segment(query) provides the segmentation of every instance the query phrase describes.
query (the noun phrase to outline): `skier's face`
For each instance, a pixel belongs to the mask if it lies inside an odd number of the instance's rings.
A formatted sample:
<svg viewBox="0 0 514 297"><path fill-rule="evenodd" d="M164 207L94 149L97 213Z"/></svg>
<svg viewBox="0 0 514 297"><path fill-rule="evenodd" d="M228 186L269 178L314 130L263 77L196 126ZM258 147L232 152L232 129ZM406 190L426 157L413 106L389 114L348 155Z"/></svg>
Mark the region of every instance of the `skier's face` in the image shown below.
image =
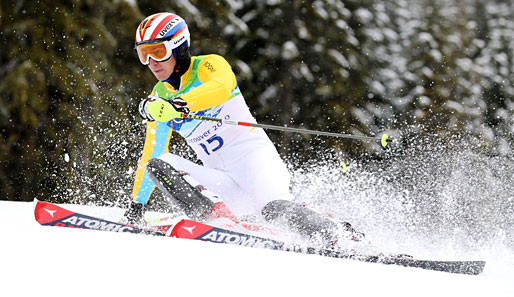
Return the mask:
<svg viewBox="0 0 514 297"><path fill-rule="evenodd" d="M176 62L173 56L171 56L168 60L160 62L158 62L154 60L150 57L148 66L156 78L161 81L168 79L171 75L176 64Z"/></svg>

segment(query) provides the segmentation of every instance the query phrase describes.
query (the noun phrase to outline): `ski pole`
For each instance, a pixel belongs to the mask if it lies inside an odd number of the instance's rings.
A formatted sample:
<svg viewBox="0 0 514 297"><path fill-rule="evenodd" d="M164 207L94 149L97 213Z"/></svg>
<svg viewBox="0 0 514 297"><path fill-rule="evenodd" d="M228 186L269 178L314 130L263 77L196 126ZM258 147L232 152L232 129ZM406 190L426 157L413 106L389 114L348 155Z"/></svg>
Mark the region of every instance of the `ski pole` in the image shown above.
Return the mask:
<svg viewBox="0 0 514 297"><path fill-rule="evenodd" d="M383 147L386 147L388 143L392 142L388 135L384 133L379 137L373 137L356 135L337 133L305 129L271 125L237 121L226 120L218 118L202 116L186 114L182 113L180 117L184 118L216 122L224 124L240 126L252 127L278 131L300 133L316 135L328 136L342 138L353 139L365 141L379 141Z"/></svg>

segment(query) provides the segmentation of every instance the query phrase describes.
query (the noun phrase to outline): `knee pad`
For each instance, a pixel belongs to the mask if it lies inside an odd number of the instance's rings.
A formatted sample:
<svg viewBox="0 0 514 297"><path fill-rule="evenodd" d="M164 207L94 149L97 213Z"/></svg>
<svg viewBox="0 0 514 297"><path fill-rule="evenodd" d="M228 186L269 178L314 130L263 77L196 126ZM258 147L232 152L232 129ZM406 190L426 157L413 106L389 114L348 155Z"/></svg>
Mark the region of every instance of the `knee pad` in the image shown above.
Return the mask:
<svg viewBox="0 0 514 297"><path fill-rule="evenodd" d="M160 190L164 193L167 198L171 200L184 210L187 216L193 219L203 219L210 211L213 208L214 204L210 199L203 195L183 178L183 174L178 171L170 164L160 159L155 158L150 160L147 165L147 172L150 178Z"/></svg>

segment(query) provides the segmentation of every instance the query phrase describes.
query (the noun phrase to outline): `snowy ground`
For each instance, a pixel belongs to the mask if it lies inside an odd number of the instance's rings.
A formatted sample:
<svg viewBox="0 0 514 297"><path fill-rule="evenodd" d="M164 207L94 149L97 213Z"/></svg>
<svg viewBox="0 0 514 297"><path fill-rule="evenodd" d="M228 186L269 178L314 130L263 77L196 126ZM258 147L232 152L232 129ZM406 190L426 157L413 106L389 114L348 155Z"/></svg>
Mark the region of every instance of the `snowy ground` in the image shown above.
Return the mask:
<svg viewBox="0 0 514 297"><path fill-rule="evenodd" d="M275 251L168 238L122 233L115 233L40 226L34 219L32 203L0 201L0 290L0 296L228 296L482 296L514 296L514 255L507 253L484 253L483 258L488 261L484 274L477 276L457 275L411 268L399 267ZM102 215L100 208L94 215ZM92 211L83 207L82 211Z"/></svg>

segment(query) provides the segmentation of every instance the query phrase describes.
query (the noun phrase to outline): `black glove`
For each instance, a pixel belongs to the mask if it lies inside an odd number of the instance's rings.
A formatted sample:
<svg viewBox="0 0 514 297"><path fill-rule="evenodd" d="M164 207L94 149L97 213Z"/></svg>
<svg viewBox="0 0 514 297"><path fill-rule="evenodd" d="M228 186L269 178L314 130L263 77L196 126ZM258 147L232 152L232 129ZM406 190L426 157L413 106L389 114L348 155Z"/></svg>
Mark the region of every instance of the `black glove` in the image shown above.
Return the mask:
<svg viewBox="0 0 514 297"><path fill-rule="evenodd" d="M182 113L187 114L191 111L190 110L186 101L180 97L175 97L177 98L172 98L170 101L171 105L175 108L175 110Z"/></svg>
<svg viewBox="0 0 514 297"><path fill-rule="evenodd" d="M135 201L132 201L130 205L128 210L125 212L124 217L127 223L127 224L134 225L145 225L144 216L145 209L144 205Z"/></svg>

